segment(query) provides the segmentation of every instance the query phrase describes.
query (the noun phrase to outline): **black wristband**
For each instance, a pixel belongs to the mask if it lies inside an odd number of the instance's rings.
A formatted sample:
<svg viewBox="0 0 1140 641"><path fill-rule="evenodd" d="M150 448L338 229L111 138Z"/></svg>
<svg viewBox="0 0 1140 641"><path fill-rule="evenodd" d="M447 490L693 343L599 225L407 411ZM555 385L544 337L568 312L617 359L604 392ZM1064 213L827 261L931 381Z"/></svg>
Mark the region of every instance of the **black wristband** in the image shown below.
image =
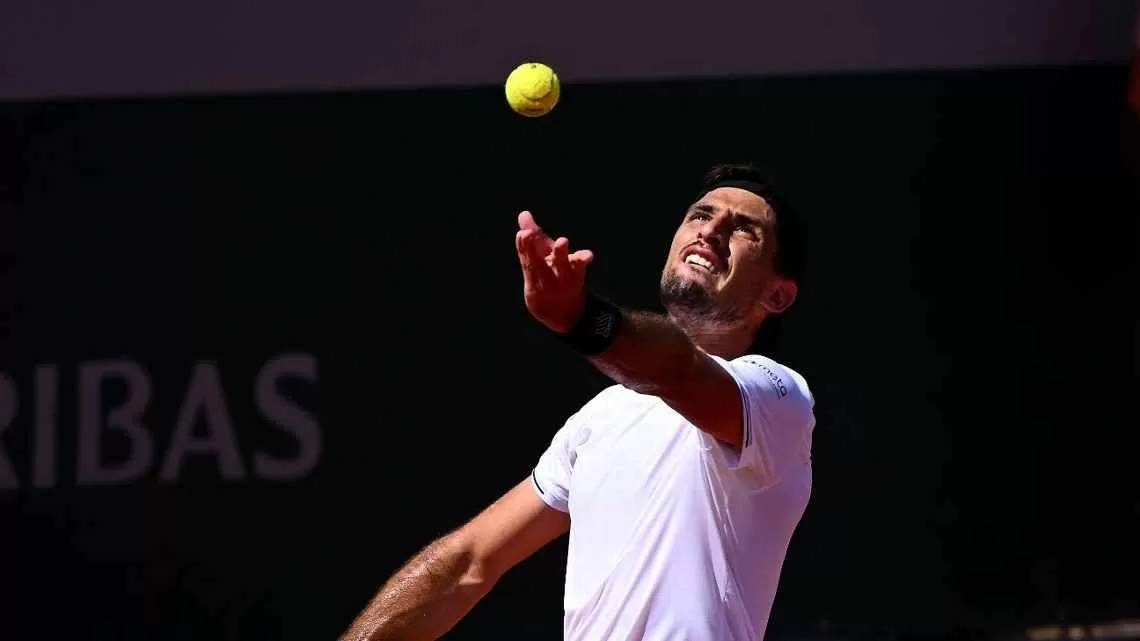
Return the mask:
<svg viewBox="0 0 1140 641"><path fill-rule="evenodd" d="M607 300L587 290L584 310L581 317L568 333L558 334L564 342L580 353L586 355L599 354L609 348L616 338L622 324L622 316L620 308Z"/></svg>

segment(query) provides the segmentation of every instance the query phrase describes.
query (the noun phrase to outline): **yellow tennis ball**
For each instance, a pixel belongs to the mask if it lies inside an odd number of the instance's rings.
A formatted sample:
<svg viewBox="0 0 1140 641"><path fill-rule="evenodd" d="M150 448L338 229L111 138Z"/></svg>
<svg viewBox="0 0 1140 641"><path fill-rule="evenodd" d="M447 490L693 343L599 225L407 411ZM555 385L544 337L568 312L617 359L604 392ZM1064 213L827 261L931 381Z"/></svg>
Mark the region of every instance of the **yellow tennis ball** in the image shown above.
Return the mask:
<svg viewBox="0 0 1140 641"><path fill-rule="evenodd" d="M528 62L520 65L509 74L505 86L506 99L512 110L526 117L538 117L549 113L558 103L560 96L560 83L557 75L549 66L535 62Z"/></svg>

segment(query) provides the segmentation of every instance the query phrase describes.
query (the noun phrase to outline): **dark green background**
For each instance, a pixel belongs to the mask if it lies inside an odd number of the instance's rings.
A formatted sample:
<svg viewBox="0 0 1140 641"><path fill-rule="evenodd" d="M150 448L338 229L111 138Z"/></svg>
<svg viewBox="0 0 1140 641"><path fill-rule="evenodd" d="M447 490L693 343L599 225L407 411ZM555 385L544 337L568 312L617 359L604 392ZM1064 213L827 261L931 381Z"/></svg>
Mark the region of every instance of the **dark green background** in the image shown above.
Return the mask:
<svg viewBox="0 0 1140 641"><path fill-rule="evenodd" d="M207 458L172 486L148 478L130 487L74 487L74 456L61 458L59 488L0 493L0 595L5 639L75 636L110 639L332 639L344 628L380 582L421 545L461 523L526 474L563 420L607 381L542 333L526 314L512 242L517 211L529 207L546 227L596 252L591 285L629 306L655 308L657 279L671 234L705 169L714 162L756 160L775 167L809 221L811 268L778 356L806 375L818 400L815 495L788 558L768 637L784 640L823 628L850 637L944 637L1052 621L1140 614L1135 448L1138 335L1137 122L1124 103L1127 70L1123 66L564 87L563 102L551 116L533 121L509 113L499 89L0 104L0 301L0 366L27 391L33 363L58 362L64 374L60 423L65 453L74 430L74 363L126 356L147 364L156 382L150 425L163 447L194 360L219 361L243 444L266 438L248 390L257 365L281 351L310 350L319 358L320 384L303 402L318 414L325 434L321 464L305 482L222 482ZM563 541L516 569L454 632L454 639L560 638ZM26 475L30 419L24 413L3 438L15 466Z"/></svg>

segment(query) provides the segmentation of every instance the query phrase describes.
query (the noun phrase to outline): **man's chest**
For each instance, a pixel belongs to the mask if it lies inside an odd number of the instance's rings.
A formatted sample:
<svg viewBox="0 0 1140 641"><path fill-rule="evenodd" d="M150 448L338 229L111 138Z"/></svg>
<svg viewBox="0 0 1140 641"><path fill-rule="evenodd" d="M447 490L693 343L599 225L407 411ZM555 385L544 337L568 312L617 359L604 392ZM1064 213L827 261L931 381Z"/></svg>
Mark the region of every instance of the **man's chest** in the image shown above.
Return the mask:
<svg viewBox="0 0 1140 641"><path fill-rule="evenodd" d="M572 518L599 515L613 519L618 512L629 513L660 499L683 477L692 473L701 453L696 431L685 419L659 400L638 398L637 401L607 410L604 422L598 421L587 440L577 448L571 484L570 501Z"/></svg>

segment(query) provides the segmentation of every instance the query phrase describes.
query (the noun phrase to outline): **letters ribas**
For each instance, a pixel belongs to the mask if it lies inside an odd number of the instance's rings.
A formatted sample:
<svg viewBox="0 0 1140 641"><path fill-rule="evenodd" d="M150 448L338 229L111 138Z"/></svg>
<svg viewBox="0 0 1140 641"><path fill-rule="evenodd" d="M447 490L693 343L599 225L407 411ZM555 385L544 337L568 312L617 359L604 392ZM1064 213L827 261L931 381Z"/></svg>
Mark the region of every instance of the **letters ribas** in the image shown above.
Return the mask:
<svg viewBox="0 0 1140 641"><path fill-rule="evenodd" d="M320 461L323 434L316 416L286 392L300 385L312 387L317 381L317 358L306 353L281 354L262 364L250 384L243 381L226 391L218 364L209 360L193 363L175 415L158 415L152 407L156 384L142 363L130 359L87 361L75 366L75 417L60 412L61 375L72 375L58 364L35 365L28 385L19 388L10 373L0 372L0 492L26 488L50 488L73 482L78 486L113 486L143 482L176 483L181 480L188 462L210 461L221 479L232 482L252 478L270 481L292 481L306 477ZM272 445L260 443L234 421L233 403L251 404L260 422L280 433L272 437ZM74 451L74 470L61 469L64 453ZM233 389L251 389L253 399L236 397ZM116 386L121 393L112 395L106 391ZM26 447L11 447L12 442L25 443ZM60 446L64 440L73 447Z"/></svg>

